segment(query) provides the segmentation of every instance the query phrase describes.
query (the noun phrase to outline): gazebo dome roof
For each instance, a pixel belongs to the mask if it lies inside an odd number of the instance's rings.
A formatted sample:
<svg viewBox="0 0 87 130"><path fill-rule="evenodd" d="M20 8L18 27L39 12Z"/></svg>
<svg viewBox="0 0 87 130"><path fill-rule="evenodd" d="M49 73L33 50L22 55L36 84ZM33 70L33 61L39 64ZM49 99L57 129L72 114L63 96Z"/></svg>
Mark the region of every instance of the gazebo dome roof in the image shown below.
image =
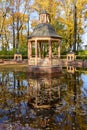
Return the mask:
<svg viewBox="0 0 87 130"><path fill-rule="evenodd" d="M29 38L36 37L51 37L56 38L60 38L62 37L58 36L56 32L55 31L55 30L51 24L47 23L41 23L37 25L34 29Z"/></svg>
<svg viewBox="0 0 87 130"><path fill-rule="evenodd" d="M45 10L44 10L39 14L47 14L49 13Z"/></svg>
<svg viewBox="0 0 87 130"><path fill-rule="evenodd" d="M30 36L28 37L29 39L35 37L42 37L40 38L44 37L42 38L47 37L51 37L57 39L61 39L61 37L56 34L58 33L56 33L54 28L53 27L50 23L50 17L48 13L44 10L40 15L39 19L39 23L34 29Z"/></svg>

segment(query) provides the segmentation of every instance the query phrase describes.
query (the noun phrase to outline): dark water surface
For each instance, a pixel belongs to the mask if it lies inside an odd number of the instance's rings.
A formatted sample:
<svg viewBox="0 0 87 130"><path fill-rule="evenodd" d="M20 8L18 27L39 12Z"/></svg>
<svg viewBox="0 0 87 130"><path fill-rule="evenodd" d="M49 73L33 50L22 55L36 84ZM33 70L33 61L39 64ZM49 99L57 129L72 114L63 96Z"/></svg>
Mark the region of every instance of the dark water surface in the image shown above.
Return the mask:
<svg viewBox="0 0 87 130"><path fill-rule="evenodd" d="M61 74L60 74L56 76L51 76L47 75L40 77L29 76L26 70L26 68L16 69L17 68L11 69L3 68L1 69L0 70L0 130L87 130L87 70L75 70L75 72L71 72L64 69Z"/></svg>

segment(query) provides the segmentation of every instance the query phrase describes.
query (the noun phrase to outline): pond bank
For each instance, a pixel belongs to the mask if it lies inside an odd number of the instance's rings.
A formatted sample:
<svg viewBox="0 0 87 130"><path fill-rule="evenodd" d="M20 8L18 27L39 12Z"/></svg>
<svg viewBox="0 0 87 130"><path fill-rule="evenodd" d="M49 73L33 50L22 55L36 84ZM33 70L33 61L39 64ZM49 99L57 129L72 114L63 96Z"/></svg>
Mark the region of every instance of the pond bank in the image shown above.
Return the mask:
<svg viewBox="0 0 87 130"><path fill-rule="evenodd" d="M7 65L28 65L27 60L18 61L12 60L1 60L0 65L0 66Z"/></svg>
<svg viewBox="0 0 87 130"><path fill-rule="evenodd" d="M63 59L61 59L61 65L62 67L66 66L64 67L69 66L73 66L81 68L87 68L87 60L80 60L70 61L68 62L67 60ZM9 65L12 66L16 66L14 65L19 66L19 65L22 66L28 66L28 61L29 60L25 59L21 61L11 60L13 59L9 60L1 60L0 58L0 67L3 66Z"/></svg>

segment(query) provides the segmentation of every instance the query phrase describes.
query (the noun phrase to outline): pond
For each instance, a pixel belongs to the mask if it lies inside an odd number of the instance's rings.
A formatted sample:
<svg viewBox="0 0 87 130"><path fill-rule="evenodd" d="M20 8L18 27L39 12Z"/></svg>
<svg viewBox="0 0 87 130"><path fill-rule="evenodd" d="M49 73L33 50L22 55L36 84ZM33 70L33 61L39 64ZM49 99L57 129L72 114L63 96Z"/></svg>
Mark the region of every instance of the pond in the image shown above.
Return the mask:
<svg viewBox="0 0 87 130"><path fill-rule="evenodd" d="M67 68L63 68L63 69L62 73L54 76L53 75L37 76L29 75L27 72L27 68L11 68L11 69L7 67L0 68L0 130L87 130L87 70L78 69L72 72L68 71Z"/></svg>

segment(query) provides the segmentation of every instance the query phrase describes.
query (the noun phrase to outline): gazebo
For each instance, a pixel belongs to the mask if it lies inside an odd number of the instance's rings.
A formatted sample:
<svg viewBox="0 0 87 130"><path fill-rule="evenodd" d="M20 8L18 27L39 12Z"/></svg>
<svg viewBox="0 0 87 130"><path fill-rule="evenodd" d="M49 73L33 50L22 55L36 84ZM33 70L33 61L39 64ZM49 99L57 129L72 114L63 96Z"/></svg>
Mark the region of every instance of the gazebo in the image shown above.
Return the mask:
<svg viewBox="0 0 87 130"><path fill-rule="evenodd" d="M49 14L45 11L43 11L40 15L39 19L39 23L35 28L31 34L28 38L28 70L29 72L42 73L46 72L47 73L52 73L57 72L59 71L61 67L60 62L60 45L61 37L57 35L57 32L56 34L55 30L49 22L50 22L50 18Z"/></svg>

